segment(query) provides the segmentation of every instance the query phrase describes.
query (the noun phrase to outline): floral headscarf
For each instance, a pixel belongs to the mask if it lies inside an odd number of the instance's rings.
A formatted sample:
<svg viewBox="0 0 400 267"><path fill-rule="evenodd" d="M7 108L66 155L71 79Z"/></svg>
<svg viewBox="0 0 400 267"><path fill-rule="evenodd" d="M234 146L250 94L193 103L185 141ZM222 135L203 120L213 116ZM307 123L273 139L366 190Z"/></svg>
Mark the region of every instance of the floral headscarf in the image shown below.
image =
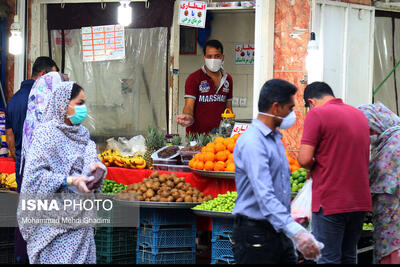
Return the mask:
<svg viewBox="0 0 400 267"><path fill-rule="evenodd" d="M400 173L400 117L399 117L380 102L376 102L375 104L369 104L361 105L359 108L365 115L368 119L370 128L379 134L377 140L372 144L372 153L369 167L372 193L386 193L393 194L399 185Z"/></svg>

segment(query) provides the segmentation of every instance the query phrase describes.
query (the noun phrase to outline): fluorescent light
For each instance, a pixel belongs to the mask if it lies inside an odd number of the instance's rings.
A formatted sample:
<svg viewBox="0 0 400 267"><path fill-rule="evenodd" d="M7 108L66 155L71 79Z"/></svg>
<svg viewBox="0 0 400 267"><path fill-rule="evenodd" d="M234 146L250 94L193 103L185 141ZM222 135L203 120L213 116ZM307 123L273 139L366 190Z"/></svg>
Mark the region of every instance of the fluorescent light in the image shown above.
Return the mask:
<svg viewBox="0 0 400 267"><path fill-rule="evenodd" d="M16 55L21 54L23 49L23 40L21 34L21 28L18 20L18 16L16 14L14 17L14 23L10 26L11 35L9 39L9 53Z"/></svg>
<svg viewBox="0 0 400 267"><path fill-rule="evenodd" d="M315 81L320 81L322 77L321 78L322 69L321 58L321 54L319 48L318 43L315 39L315 33L311 31L311 37L307 47L306 66L307 73L308 79L308 84L309 84Z"/></svg>
<svg viewBox="0 0 400 267"><path fill-rule="evenodd" d="M121 2L120 0L120 5L118 8L118 23L124 26L127 26L131 24L132 20L132 13L130 5L129 7L130 1L131 0L122 0Z"/></svg>

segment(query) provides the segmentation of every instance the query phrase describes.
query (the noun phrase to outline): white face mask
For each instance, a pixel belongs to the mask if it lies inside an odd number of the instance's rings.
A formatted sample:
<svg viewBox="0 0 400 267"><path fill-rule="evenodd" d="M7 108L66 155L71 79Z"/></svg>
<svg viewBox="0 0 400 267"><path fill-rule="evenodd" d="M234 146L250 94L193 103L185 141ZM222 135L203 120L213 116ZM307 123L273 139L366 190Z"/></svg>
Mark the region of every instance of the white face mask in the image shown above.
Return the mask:
<svg viewBox="0 0 400 267"><path fill-rule="evenodd" d="M211 72L215 72L219 71L222 65L222 59L211 59L205 58L205 64L206 66Z"/></svg>
<svg viewBox="0 0 400 267"><path fill-rule="evenodd" d="M287 129L289 128L295 123L296 119L296 115L294 111L293 111L290 113L285 117L284 118L279 116L274 115L267 113L259 112L259 114L268 115L266 116L275 117L281 119L282 119L282 121L279 127L281 129Z"/></svg>

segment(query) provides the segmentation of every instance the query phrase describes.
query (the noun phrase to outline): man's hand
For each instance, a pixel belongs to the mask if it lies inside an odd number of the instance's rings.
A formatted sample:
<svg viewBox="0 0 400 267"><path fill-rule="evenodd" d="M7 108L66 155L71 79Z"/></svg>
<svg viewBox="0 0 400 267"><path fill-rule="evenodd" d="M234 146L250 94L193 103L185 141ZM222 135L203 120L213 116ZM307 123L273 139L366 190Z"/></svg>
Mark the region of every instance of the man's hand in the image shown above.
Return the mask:
<svg viewBox="0 0 400 267"><path fill-rule="evenodd" d="M184 127L186 127L190 126L194 123L194 119L192 115L188 114L186 114L176 115L177 123Z"/></svg>
<svg viewBox="0 0 400 267"><path fill-rule="evenodd" d="M307 231L306 230L302 230L294 236L293 240L297 249L302 253L305 259L313 260L317 260L320 256L320 251L324 246L324 244L315 240L314 236Z"/></svg>
<svg viewBox="0 0 400 267"><path fill-rule="evenodd" d="M67 181L69 185L73 185L81 192L85 193L89 193L92 191L88 189L86 183L94 179L94 177L69 177L68 176ZM69 181L71 182L68 182Z"/></svg>
<svg viewBox="0 0 400 267"><path fill-rule="evenodd" d="M15 138L13 132L11 128L7 129L6 130L6 142L11 154L11 155L15 162L16 159L15 148Z"/></svg>

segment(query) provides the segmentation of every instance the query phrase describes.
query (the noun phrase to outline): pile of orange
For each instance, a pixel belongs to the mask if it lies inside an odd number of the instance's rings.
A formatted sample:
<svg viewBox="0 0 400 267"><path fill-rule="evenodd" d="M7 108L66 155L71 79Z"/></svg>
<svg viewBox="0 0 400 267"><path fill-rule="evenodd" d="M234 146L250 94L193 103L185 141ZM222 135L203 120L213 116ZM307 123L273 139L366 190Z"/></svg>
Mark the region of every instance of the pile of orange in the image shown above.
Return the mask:
<svg viewBox="0 0 400 267"><path fill-rule="evenodd" d="M200 170L211 171L222 171L235 172L235 166L233 157L233 153L236 143L236 141L241 134L236 134L231 137L216 137L214 141L209 143L201 149L201 152L196 154L195 155L192 160L189 161L189 166L194 169Z"/></svg>
<svg viewBox="0 0 400 267"><path fill-rule="evenodd" d="M289 162L290 172L292 173L300 168L301 168L301 166L298 161L292 158L286 150L286 155Z"/></svg>

